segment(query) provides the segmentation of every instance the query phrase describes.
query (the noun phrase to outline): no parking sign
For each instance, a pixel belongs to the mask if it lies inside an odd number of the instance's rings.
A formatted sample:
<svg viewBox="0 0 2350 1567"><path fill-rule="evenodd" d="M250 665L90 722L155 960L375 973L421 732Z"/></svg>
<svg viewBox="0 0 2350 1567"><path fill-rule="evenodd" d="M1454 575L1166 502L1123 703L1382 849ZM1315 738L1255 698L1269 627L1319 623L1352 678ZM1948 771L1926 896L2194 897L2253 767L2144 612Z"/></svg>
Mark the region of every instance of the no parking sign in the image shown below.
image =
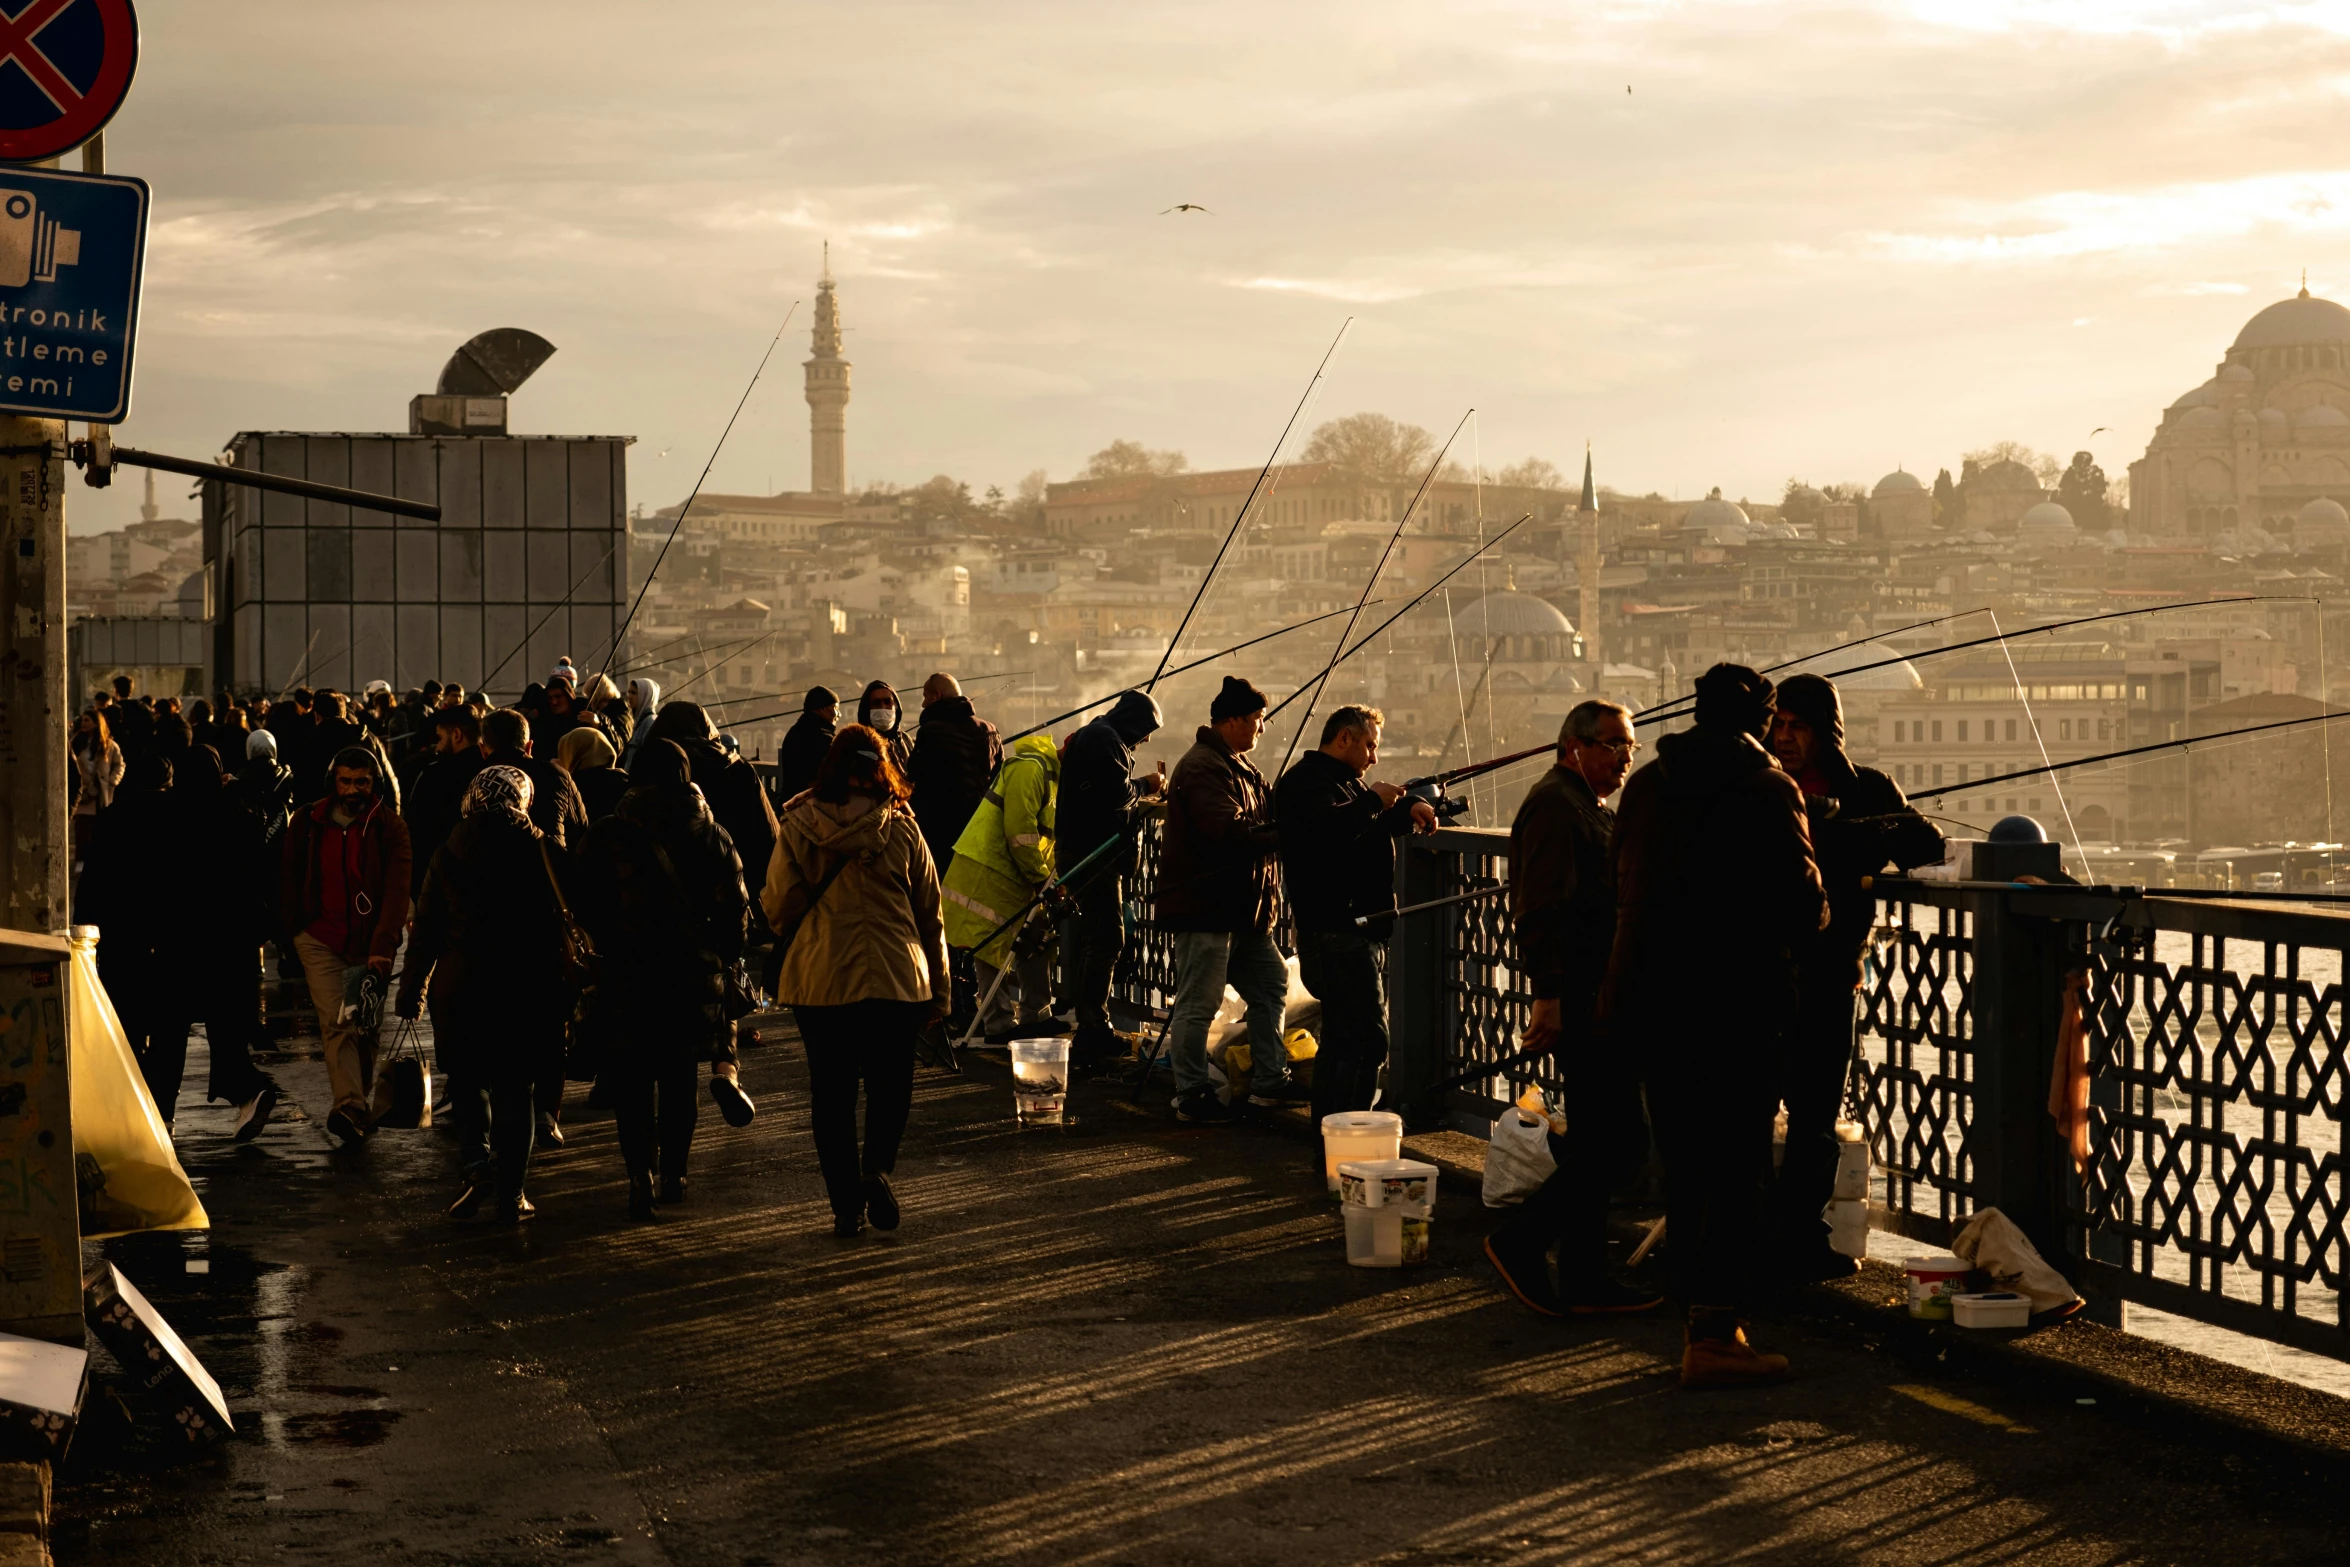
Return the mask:
<svg viewBox="0 0 2350 1567"><path fill-rule="evenodd" d="M97 134L119 109L135 71L138 52L137 22L130 0L21 0L7 16L7 0L0 0L0 161L36 162L62 155Z"/></svg>

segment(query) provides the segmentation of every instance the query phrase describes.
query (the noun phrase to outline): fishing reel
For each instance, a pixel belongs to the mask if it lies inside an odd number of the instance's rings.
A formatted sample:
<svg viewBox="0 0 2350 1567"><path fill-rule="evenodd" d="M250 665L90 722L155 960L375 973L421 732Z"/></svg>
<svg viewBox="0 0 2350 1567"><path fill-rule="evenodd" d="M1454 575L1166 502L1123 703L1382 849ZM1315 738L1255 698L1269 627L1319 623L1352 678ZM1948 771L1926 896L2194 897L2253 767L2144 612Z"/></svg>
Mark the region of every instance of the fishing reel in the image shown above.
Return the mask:
<svg viewBox="0 0 2350 1567"><path fill-rule="evenodd" d="M1441 779L1430 778L1407 781L1404 787L1406 796L1429 805L1436 815L1440 824L1454 819L1469 811L1472 801L1450 798Z"/></svg>

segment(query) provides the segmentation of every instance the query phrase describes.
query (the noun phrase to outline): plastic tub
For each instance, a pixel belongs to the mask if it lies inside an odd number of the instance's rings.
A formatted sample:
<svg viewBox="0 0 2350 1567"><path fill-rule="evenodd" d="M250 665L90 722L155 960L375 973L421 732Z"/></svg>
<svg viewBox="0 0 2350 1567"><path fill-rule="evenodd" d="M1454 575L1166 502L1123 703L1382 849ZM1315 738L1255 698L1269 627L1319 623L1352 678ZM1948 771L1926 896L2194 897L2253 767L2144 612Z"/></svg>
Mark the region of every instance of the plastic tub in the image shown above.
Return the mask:
<svg viewBox="0 0 2350 1567"><path fill-rule="evenodd" d="M1965 1291L1972 1265L1955 1256L1947 1254L1928 1254L1907 1259L1904 1266L1908 1279L1908 1310L1913 1318L1948 1321L1953 1317L1952 1299Z"/></svg>
<svg viewBox="0 0 2350 1567"><path fill-rule="evenodd" d="M1341 1201L1347 1205L1373 1208L1398 1207L1409 1217L1425 1218L1431 1216L1435 1199L1438 1170L1432 1163L1399 1158L1390 1160L1365 1161L1349 1160L1340 1164Z"/></svg>
<svg viewBox="0 0 2350 1567"><path fill-rule="evenodd" d="M2029 1298L2017 1292L1956 1294L1951 1301L1953 1317L1958 1326L1968 1328L2021 1328L2028 1327L2031 1313Z"/></svg>
<svg viewBox="0 0 2350 1567"><path fill-rule="evenodd" d="M1837 1200L1867 1200L1870 1172L1870 1157L1864 1128L1857 1122L1839 1119L1834 1128L1838 1156L1832 1196Z"/></svg>
<svg viewBox="0 0 2350 1567"><path fill-rule="evenodd" d="M1862 1260L1867 1254L1869 1227L1867 1205L1864 1201L1839 1199L1826 1204L1823 1216L1828 1224L1828 1243L1832 1249L1846 1256Z"/></svg>
<svg viewBox="0 0 2350 1567"><path fill-rule="evenodd" d="M1349 1204L1343 1207L1348 1264L1360 1267L1397 1268L1424 1263L1427 1259L1431 1218L1409 1215L1401 1205L1374 1207Z"/></svg>
<svg viewBox="0 0 2350 1567"><path fill-rule="evenodd" d="M1338 1167L1341 1162L1391 1160L1399 1158L1404 1122L1399 1114L1384 1111L1338 1112L1321 1119L1327 1188L1334 1197L1340 1192Z"/></svg>
<svg viewBox="0 0 2350 1567"><path fill-rule="evenodd" d="M1016 1121L1022 1126L1064 1124L1066 1088L1069 1078L1070 1039L1066 1036L1011 1040L1009 1050L1013 1072Z"/></svg>

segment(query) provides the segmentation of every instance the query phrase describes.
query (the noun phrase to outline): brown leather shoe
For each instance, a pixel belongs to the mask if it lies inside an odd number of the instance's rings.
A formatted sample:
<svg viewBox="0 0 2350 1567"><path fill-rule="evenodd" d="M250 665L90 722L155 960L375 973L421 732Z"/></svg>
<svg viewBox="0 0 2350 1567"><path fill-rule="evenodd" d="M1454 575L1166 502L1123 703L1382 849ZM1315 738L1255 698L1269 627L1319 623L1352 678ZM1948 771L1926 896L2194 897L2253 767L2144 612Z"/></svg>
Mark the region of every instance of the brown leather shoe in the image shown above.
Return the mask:
<svg viewBox="0 0 2350 1567"><path fill-rule="evenodd" d="M1691 1333L1685 1347L1681 1373L1681 1386L1686 1389L1728 1388L1766 1385L1787 1380L1791 1372L1785 1355L1759 1352L1747 1341L1743 1322L1731 1326L1727 1335Z"/></svg>

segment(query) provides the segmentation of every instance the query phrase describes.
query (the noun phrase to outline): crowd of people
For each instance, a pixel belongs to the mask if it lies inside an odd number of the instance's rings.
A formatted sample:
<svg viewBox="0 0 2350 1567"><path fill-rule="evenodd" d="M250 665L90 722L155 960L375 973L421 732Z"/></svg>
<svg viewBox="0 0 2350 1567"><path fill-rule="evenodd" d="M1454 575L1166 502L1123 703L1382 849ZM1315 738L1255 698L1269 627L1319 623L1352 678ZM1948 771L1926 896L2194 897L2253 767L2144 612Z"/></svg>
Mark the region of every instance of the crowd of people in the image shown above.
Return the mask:
<svg viewBox="0 0 2350 1567"><path fill-rule="evenodd" d="M385 1011L405 1022L428 1008L460 1154L455 1217L527 1218L533 1150L560 1142L567 1082L612 1108L635 1218L683 1201L702 1084L732 1125L756 1114L739 1078L737 1028L765 991L792 1012L807 1054L812 1132L836 1234L899 1224L893 1175L924 1033L1068 1033L1080 1074L1129 1055L1109 1012L1146 812L1163 821L1149 920L1173 938L1176 972L1165 1038L1180 1122L1213 1128L1236 1118L1229 1076L1211 1069L1208 1036L1228 988L1240 998L1250 1050L1247 1102L1329 1115L1375 1105L1389 1048L1382 959L1395 917L1395 843L1438 825L1431 801L1374 778L1384 715L1358 703L1328 713L1315 746L1270 783L1253 759L1270 704L1249 680L1226 676L1176 765L1138 772L1136 753L1166 722L1152 695L1127 690L1063 739L1032 732L1006 745L948 674L931 676L911 724L888 682L869 683L846 724L834 690L811 688L765 782L697 704L577 671L567 659L508 708L452 685L188 703L102 692L75 724L77 918L101 927L100 967L160 1111L173 1114L193 1023L212 1044L207 1097L236 1106L236 1137L256 1135L278 1095L251 1052L262 1036L256 956L272 945L317 1008L339 1145L364 1144L382 1111L376 1067ZM1761 1280L1851 1272L1824 1230L1872 872L1939 859L1942 839L1883 774L1848 761L1836 688L1723 664L1697 681L1694 728L1665 737L1642 770L1630 710L1595 699L1567 715L1552 768L1526 794L1511 829L1509 897L1520 970L1534 994L1527 1049L1551 1054L1566 1092L1554 1176L1489 1238L1487 1255L1517 1298L1551 1316L1650 1310L1664 1299L1611 1274L1605 1236L1610 1192L1656 1145L1665 1169L1673 1287L1689 1310L1683 1380L1697 1386L1773 1380L1786 1364L1747 1342L1748 1299ZM1276 936L1285 907L1299 982L1322 1008L1310 1087L1297 1082L1283 1034L1292 973ZM1773 1173L1773 1120L1785 1105L1786 1155Z"/></svg>

